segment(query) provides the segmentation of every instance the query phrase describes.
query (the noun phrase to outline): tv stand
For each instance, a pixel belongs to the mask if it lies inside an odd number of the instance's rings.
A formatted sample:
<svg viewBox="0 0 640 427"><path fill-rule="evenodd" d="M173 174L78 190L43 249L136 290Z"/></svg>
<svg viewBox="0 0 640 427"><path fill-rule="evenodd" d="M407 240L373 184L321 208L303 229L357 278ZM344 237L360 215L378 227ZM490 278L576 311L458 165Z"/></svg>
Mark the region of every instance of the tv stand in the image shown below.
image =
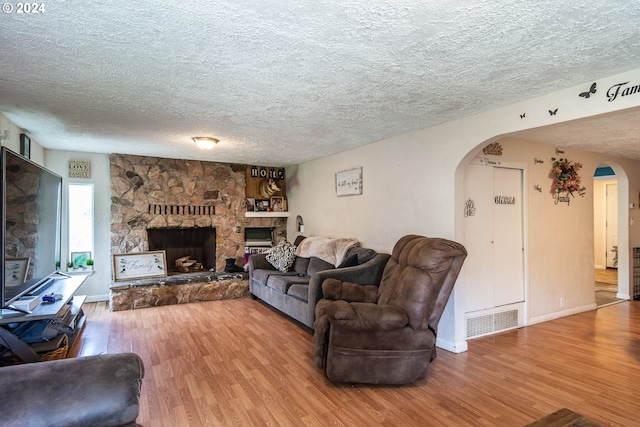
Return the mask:
<svg viewBox="0 0 640 427"><path fill-rule="evenodd" d="M12 310L19 313L30 314L32 313L28 311L20 308L15 307L11 305L7 305L2 309L3 313L1 314L4 314L4 310Z"/></svg>
<svg viewBox="0 0 640 427"><path fill-rule="evenodd" d="M69 338L69 350L72 348L75 341L80 334L84 326L85 316L82 310L82 306L87 297L83 296L73 296L80 286L83 284L87 277L86 275L75 275L68 278L61 278L51 279L51 283L45 288L48 293L61 294L62 298L52 303L48 303L40 302L38 306L30 313L22 313L13 311L13 308L9 309L2 309L0 316L0 326L15 323L35 320L50 319L56 318L59 313L66 311L67 305L71 314L70 318L74 328L74 332ZM36 290L41 293L45 290L41 287Z"/></svg>

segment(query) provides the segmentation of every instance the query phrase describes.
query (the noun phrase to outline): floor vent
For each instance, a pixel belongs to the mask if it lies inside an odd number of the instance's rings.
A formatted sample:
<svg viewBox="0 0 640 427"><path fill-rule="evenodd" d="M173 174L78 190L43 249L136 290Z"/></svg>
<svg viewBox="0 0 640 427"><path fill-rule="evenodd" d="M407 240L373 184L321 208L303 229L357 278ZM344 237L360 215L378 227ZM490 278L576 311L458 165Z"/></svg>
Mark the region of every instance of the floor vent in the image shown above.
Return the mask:
<svg viewBox="0 0 640 427"><path fill-rule="evenodd" d="M490 314L467 319L467 338L469 338L513 328L518 326L518 309Z"/></svg>

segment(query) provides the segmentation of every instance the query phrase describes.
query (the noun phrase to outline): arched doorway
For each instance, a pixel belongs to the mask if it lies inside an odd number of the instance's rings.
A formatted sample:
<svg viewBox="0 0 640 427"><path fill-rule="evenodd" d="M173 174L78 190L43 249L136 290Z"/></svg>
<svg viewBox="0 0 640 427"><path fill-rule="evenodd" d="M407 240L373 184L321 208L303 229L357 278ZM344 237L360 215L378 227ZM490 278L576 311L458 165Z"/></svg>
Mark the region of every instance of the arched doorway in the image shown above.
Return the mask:
<svg viewBox="0 0 640 427"><path fill-rule="evenodd" d="M618 206L618 180L612 168L605 163L601 163L597 168L594 174L593 181L594 205L594 261L595 297L598 308L622 301L615 296L618 292L618 259L619 237Z"/></svg>
<svg viewBox="0 0 640 427"><path fill-rule="evenodd" d="M593 182L594 200L594 269L596 300L598 308L610 305L630 298L630 290L629 269L630 257L628 243L628 196L628 181L622 168L611 162L604 162L599 165L594 174Z"/></svg>

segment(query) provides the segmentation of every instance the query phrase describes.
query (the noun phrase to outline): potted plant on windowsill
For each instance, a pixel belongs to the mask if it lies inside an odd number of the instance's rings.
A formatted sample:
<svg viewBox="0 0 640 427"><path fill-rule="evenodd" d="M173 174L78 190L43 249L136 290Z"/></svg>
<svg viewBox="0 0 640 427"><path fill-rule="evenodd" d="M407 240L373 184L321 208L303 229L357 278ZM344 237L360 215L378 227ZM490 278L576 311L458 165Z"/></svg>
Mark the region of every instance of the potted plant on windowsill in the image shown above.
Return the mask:
<svg viewBox="0 0 640 427"><path fill-rule="evenodd" d="M86 268L89 270L93 270L94 268L94 260L92 259L87 259L86 264Z"/></svg>

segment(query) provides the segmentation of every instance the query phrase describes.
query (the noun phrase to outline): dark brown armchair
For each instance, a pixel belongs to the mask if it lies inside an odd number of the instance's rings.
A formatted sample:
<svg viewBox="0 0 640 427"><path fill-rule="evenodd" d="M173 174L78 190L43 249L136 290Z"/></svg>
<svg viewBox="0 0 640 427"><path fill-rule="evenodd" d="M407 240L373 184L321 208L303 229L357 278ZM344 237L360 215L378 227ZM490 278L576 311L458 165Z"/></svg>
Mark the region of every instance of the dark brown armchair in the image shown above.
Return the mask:
<svg viewBox="0 0 640 427"><path fill-rule="evenodd" d="M329 380L336 382L381 384L406 384L425 378L429 363L436 357L435 343L438 323L466 256L466 250L461 244L445 239L408 235L401 238L394 247L391 258L385 267L379 284L363 285L331 279L324 280L322 287L324 298L317 303L314 339L315 360L319 368L324 369Z"/></svg>

